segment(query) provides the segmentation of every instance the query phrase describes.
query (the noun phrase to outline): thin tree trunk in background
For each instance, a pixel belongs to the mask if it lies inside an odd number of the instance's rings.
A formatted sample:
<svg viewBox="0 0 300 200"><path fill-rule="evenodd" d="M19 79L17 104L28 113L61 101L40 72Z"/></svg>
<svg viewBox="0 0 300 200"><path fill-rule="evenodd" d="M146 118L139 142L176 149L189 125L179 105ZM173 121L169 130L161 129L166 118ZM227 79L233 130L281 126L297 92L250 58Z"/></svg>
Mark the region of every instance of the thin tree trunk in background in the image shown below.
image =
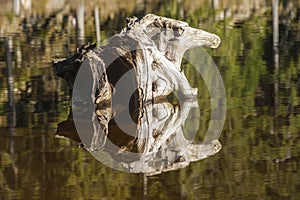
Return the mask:
<svg viewBox="0 0 300 200"><path fill-rule="evenodd" d="M32 0L23 0L22 2L21 0L22 8L26 10L30 10L32 7Z"/></svg>
<svg viewBox="0 0 300 200"><path fill-rule="evenodd" d="M278 19L278 8L279 0L272 0L273 20L273 46L275 51L275 46L277 50L279 40Z"/></svg>
<svg viewBox="0 0 300 200"><path fill-rule="evenodd" d="M14 14L17 16L19 16L20 12L20 0L14 0Z"/></svg>
<svg viewBox="0 0 300 200"><path fill-rule="evenodd" d="M96 38L97 46L100 46L101 42L100 26L99 10L98 6L96 5L94 9L95 20L96 32Z"/></svg>
<svg viewBox="0 0 300 200"><path fill-rule="evenodd" d="M84 44L85 31L84 28L85 30L84 21L84 14L85 10L84 5L84 1L81 1L81 2L77 9L76 13L77 17L76 15L77 23L77 46L80 46Z"/></svg>
<svg viewBox="0 0 300 200"><path fill-rule="evenodd" d="M184 18L185 16L184 8L183 3L183 1L181 0L177 0L177 3L179 8L178 9L180 18Z"/></svg>
<svg viewBox="0 0 300 200"><path fill-rule="evenodd" d="M279 0L272 0L272 7L273 29L273 44L274 62L274 68L276 73L278 73L279 65L279 53L278 49L279 37L279 30L278 13L278 8Z"/></svg>
<svg viewBox="0 0 300 200"><path fill-rule="evenodd" d="M212 0L212 5L214 10L219 9L220 5L219 0Z"/></svg>
<svg viewBox="0 0 300 200"><path fill-rule="evenodd" d="M148 7L147 4L147 0L137 0L136 3L134 15L138 17L140 17L144 15L144 13L148 12L146 11L146 7Z"/></svg>
<svg viewBox="0 0 300 200"><path fill-rule="evenodd" d="M216 11L219 7L219 0L211 0L211 3L213 15L213 17L214 15L213 20L216 21Z"/></svg>

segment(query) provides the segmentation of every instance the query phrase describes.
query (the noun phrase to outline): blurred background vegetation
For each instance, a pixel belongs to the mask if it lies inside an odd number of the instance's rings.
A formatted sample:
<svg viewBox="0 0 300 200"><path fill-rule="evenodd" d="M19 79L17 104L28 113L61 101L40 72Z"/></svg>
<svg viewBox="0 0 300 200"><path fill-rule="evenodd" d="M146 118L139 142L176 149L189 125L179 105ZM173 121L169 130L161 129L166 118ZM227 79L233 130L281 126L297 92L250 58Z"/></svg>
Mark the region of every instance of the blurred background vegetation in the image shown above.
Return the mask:
<svg viewBox="0 0 300 200"><path fill-rule="evenodd" d="M278 6L278 22L271 5L277 0L192 0L124 0L75 1L61 0L0 0L0 184L0 199L165 199L300 199L300 193L300 62L300 0L280 0ZM119 32L126 23L126 17L135 15L141 17L148 13L152 13L186 21L192 26L217 34L222 38L222 44L217 50L205 49L213 58L222 75L227 95L227 116L223 132L220 138L223 148L218 154L200 162L192 163L189 167L145 179L142 175L128 174L116 171L101 164L88 153L78 148L78 144L68 139L59 139L54 137L57 123L67 119L69 106L68 88L64 81L56 77L52 64L52 59L68 56L75 52L77 47L86 42L96 42L104 44L106 39ZM209 96L202 78L196 75L188 62L183 67L191 84L199 88L199 107L201 111L201 118L199 130L199 140L205 136L211 112ZM191 51L186 54L194 59L200 59ZM96 23L99 19L100 31L96 31Z"/></svg>

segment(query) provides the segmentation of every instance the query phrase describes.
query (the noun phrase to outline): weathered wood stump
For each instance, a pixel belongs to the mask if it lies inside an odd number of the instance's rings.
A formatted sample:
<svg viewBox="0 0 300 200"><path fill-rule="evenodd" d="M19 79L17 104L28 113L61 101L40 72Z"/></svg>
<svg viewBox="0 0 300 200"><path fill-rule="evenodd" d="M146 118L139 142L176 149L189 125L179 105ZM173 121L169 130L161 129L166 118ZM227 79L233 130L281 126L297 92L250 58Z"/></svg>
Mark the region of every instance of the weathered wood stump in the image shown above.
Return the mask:
<svg viewBox="0 0 300 200"><path fill-rule="evenodd" d="M83 95L74 87L77 75L83 66L90 70L92 83L88 103L80 107L85 107L89 103L93 104L94 111L90 118L93 128L93 132L89 139L83 142L86 149L94 153L108 148L107 140L119 147L109 152L110 156L115 160L122 162L124 167L133 172L141 172L152 174L185 166L191 161L202 159L219 151L222 145L216 140L206 144L195 144L184 137L182 129L191 108L197 107L197 89L191 87L181 68L181 61L186 50L204 45L213 48L217 48L221 40L217 35L193 28L185 22L149 14L140 20L134 17L127 19L128 24L121 32L110 39L107 45L96 48L96 44L87 44L78 49L75 55L65 59L55 60L54 64L58 75L67 81L72 95L72 105L79 107L76 102L82 102ZM130 117L135 124L135 129L129 134L120 129L116 115L121 115L120 107L124 108L129 105ZM175 91L181 105L174 105L168 101L168 96ZM121 79L130 73L125 89L118 85ZM122 102L122 98L128 94L133 94L129 101Z"/></svg>

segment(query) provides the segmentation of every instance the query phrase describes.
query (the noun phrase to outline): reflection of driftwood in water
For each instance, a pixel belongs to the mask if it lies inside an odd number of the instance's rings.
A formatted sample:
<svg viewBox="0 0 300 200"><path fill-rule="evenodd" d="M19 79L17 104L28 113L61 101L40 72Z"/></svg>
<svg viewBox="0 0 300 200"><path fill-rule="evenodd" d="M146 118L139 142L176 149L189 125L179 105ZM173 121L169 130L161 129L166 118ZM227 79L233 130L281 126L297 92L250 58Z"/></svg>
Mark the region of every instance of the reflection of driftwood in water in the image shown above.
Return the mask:
<svg viewBox="0 0 300 200"><path fill-rule="evenodd" d="M95 155L105 149L109 149L109 153L112 158L122 162L126 168L133 172L145 172L152 174L170 169L186 166L191 161L202 159L219 151L221 146L216 140L197 145L184 138L182 128L192 107L197 107L196 97L197 89L191 87L180 67L183 55L186 50L203 45L213 48L219 47L220 39L217 35L189 27L187 23L150 14L139 21L137 18L129 18L127 27L123 29L121 33L111 38L108 45L97 48L93 45L86 45L79 49L75 55L69 58L55 61L56 70L58 75L66 79L73 93L72 103L74 115L74 107L82 113L78 117L85 116L79 123L85 123L85 127L93 127L92 133L85 132L84 138L80 135L84 146ZM168 102L167 97L172 92L176 93L181 106L175 106ZM132 117L134 124L127 132L119 125L123 122L132 122ZM91 79L90 87L82 90L80 86L87 85ZM125 115L129 103L129 116ZM93 109L87 109L91 103ZM176 165L172 165L175 161L180 164ZM126 83L119 84L124 79ZM84 72L90 75L83 76ZM76 73L77 77L75 82Z"/></svg>
<svg viewBox="0 0 300 200"><path fill-rule="evenodd" d="M221 146L219 141L215 139L205 143L194 143L193 141L186 139L183 132L183 128L187 117L192 107L197 107L197 101L192 102L186 102L181 105L181 108L174 106L167 102L156 104L150 104L143 109L143 114L141 125L137 130L137 135L149 134L151 137L140 139L130 136L123 132L113 121L108 124L109 130L108 141L105 145L105 149L111 149L104 154L101 150L92 151L93 155L101 160L100 156L112 157L113 160L109 161L111 165L116 162L121 162L125 170L137 173L145 173L149 176L172 170L179 169L188 166L191 162L201 160L220 152ZM76 133L75 125L72 119L68 119L68 120L59 124L57 134L70 138L78 142L82 142ZM143 153L131 153L137 149L132 147L137 144L134 142L143 142L145 149ZM115 144L117 146L121 146L121 148L114 148ZM93 123L98 123L94 121ZM92 139L90 141L92 144Z"/></svg>

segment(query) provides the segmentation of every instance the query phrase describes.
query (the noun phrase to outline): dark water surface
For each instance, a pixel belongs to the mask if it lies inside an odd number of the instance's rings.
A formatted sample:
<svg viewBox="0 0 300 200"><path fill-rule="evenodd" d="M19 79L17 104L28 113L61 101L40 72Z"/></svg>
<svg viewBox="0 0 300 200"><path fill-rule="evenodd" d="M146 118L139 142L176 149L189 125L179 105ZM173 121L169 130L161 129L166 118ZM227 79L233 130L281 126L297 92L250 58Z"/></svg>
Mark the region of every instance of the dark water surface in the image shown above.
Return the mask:
<svg viewBox="0 0 300 200"><path fill-rule="evenodd" d="M300 11L300 2L296 0L280 1L278 8L278 23L273 24L272 2L260 0L247 0L242 3L235 1L208 0L190 1L173 0L168 3L164 1L107 1L83 3L79 1L71 5L68 1L33 1L29 5L21 4L20 11L15 3L0 0L1 5L0 18L0 180L0 199L235 199L300 199ZM96 42L95 13L96 4L100 10L101 38L102 42L119 31L125 25L127 16L135 15L140 17L147 13L152 13L178 19L189 22L190 26L197 27L221 36L222 44L218 49L207 49L221 72L227 94L227 113L223 132L219 139L222 145L222 150L215 155L203 160L191 163L188 167L146 178L141 174L131 174L114 170L99 162L73 140L55 137L57 124L67 119L69 111L69 102L68 87L65 81L56 76L51 59L69 56L85 41ZM198 138L200 141L207 129L211 112L209 95L202 79L186 64L185 72L192 85L199 88L199 106L201 114ZM84 18L84 27L81 31L80 18Z"/></svg>

